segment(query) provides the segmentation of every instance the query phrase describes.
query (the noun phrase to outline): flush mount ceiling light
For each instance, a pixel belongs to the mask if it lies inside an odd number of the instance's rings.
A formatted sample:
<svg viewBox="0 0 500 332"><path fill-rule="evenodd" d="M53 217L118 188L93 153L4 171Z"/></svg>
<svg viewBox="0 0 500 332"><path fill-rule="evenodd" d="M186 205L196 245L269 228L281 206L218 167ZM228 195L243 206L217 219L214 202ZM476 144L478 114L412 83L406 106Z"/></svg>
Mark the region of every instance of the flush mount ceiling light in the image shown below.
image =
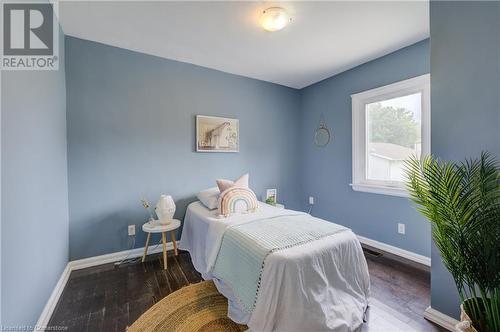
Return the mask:
<svg viewBox="0 0 500 332"><path fill-rule="evenodd" d="M289 15L283 8L279 7L272 7L263 11L260 20L261 26L267 31L273 32L278 31L284 28L291 20Z"/></svg>

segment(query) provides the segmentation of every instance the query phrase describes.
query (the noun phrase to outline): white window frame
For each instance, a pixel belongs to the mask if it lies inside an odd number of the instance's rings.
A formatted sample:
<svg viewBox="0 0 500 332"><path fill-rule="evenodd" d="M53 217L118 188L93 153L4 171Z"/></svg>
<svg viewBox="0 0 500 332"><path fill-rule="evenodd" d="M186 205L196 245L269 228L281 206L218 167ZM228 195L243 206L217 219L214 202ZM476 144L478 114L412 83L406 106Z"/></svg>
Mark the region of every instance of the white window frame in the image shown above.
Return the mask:
<svg viewBox="0 0 500 332"><path fill-rule="evenodd" d="M430 96L430 74L420 76L416 77L381 87L351 95L352 102L352 190L381 194L405 197L408 197L408 193L403 183L398 181L389 181L373 180L367 179L366 173L366 148L367 144L366 129L366 113L365 106L367 104L421 92L422 99L421 120L422 156L430 155L431 151Z"/></svg>

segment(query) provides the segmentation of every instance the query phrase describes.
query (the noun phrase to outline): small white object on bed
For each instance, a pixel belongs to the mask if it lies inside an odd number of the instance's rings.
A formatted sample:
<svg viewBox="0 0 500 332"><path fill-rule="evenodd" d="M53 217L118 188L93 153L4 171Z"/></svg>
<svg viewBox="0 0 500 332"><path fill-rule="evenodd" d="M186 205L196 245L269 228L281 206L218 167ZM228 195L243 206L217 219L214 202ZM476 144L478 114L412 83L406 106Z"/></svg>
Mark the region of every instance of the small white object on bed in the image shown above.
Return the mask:
<svg viewBox="0 0 500 332"><path fill-rule="evenodd" d="M333 330L341 332L355 330L362 324L364 312L368 304L370 284L367 265L359 242L354 234L349 229L324 238L271 253L266 257L259 290L253 311L249 314L242 308L233 292L222 280L214 279L212 272L226 228L258 220L280 216L307 215L301 212L276 208L260 202L256 213L235 215L222 219L218 218L217 210L209 210L199 202L193 202L187 209L181 240L180 248L189 251L195 268L201 273L204 279L213 279L218 289L229 301L228 316L235 322L247 324L252 331L320 331Z"/></svg>

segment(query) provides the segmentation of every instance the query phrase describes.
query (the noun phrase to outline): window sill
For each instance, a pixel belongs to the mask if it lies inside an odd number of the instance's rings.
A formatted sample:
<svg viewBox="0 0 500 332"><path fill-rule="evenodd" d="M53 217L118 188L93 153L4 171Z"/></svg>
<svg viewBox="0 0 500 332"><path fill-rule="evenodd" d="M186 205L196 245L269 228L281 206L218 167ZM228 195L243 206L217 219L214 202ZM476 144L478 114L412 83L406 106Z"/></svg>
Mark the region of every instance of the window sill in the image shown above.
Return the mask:
<svg viewBox="0 0 500 332"><path fill-rule="evenodd" d="M409 198L409 194L407 190L403 188L395 187L381 186L365 184L351 184L351 186L354 191L358 191L379 194L394 196L403 197Z"/></svg>

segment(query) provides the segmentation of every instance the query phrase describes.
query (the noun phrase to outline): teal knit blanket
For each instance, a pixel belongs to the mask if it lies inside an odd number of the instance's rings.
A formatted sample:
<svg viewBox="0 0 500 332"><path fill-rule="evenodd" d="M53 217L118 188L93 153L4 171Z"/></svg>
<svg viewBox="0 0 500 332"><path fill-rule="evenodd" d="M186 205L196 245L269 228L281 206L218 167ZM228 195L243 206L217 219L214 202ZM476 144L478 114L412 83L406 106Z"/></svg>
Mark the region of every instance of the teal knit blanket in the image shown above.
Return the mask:
<svg viewBox="0 0 500 332"><path fill-rule="evenodd" d="M213 270L213 275L229 286L245 311L251 314L256 301L266 257L273 252L306 243L347 230L346 228L306 214L295 214L255 220L244 224L229 227L224 233L221 245Z"/></svg>

